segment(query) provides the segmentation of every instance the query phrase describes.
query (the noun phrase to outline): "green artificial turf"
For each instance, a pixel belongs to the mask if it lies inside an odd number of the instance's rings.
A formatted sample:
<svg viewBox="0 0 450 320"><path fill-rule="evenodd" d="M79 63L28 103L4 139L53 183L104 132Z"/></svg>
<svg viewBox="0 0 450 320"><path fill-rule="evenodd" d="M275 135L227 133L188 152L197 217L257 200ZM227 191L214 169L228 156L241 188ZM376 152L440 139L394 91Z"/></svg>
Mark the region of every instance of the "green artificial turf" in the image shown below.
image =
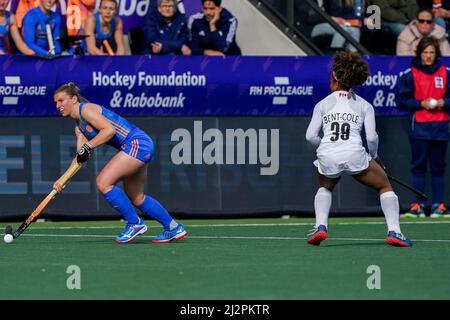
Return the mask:
<svg viewBox="0 0 450 320"><path fill-rule="evenodd" d="M384 242L386 231L383 218L340 218L330 219L328 239L317 248L306 244L305 237L314 220L297 218L293 219L198 220L182 220L189 234L182 240L168 244L151 244L151 238L163 230L154 222L149 222L149 231L128 245L119 245L113 242L114 238L122 229L123 223L116 221L90 222L57 222L35 223L20 237L10 244L0 243L0 299L101 299L206 300L254 299L287 300L310 299L450 299L450 219L432 220L402 220L402 232L416 244L410 248L388 247ZM79 267L81 289L68 289L67 282L73 274L66 272L71 265ZM380 267L380 289L369 290L367 283L372 274L370 266Z"/></svg>

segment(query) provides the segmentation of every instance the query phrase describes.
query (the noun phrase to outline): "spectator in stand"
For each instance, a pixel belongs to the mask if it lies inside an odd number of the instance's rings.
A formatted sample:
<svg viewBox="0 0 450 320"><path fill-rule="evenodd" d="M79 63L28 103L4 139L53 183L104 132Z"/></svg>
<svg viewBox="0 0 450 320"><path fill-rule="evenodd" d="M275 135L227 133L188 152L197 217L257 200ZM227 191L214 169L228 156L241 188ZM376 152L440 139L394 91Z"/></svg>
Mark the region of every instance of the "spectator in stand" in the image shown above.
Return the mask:
<svg viewBox="0 0 450 320"><path fill-rule="evenodd" d="M447 32L450 30L450 0L433 0L432 6L432 10L434 14L435 18L435 23L445 28Z"/></svg>
<svg viewBox="0 0 450 320"><path fill-rule="evenodd" d="M408 23L414 19L417 12L418 8L416 0L372 0L371 4L376 5L380 8L381 12L381 20L382 26L388 28L395 37L398 37Z"/></svg>
<svg viewBox="0 0 450 320"><path fill-rule="evenodd" d="M190 55L192 52L188 46L189 38L189 32L185 15L181 13L177 10L177 5L175 0L158 0L157 10L149 10L145 18L144 23L145 49L143 53L148 53L158 55L178 55L176 54Z"/></svg>
<svg viewBox="0 0 450 320"><path fill-rule="evenodd" d="M434 18L435 23L441 26L446 29L447 33L449 32L450 28L450 0L417 0L418 6L421 8L426 8L432 10L434 15L435 19Z"/></svg>
<svg viewBox="0 0 450 320"><path fill-rule="evenodd" d="M61 53L61 48L59 42L55 40L60 36L60 15L52 11L51 8L56 5L58 0L42 0L38 7L32 9L27 12L23 20L22 35L23 33L24 40L28 47L38 55L55 55ZM47 26L49 26L49 32L47 32Z"/></svg>
<svg viewBox="0 0 450 320"><path fill-rule="evenodd" d="M366 0L324 0L323 3L325 10L337 24L354 38L358 43L360 40L361 32L361 28L364 24L364 20L366 4ZM317 37L323 35L332 35L333 37L330 46L331 49L342 49L346 44L345 38L341 35L329 24L325 22L319 24L314 27L311 33L311 37ZM353 46L347 45L348 49L352 51L356 50Z"/></svg>
<svg viewBox="0 0 450 320"><path fill-rule="evenodd" d="M405 71L400 78L397 86L396 101L398 109L410 112L410 126L409 135L412 154L411 161L411 178L412 186L423 193L425 186L425 175L429 161L431 174L431 185L433 201L431 208L431 217L448 217L444 201L446 155L448 143L450 136L449 130L450 90L450 70L439 61L440 52L438 40L428 37L423 37L418 44L415 57L411 63L411 68ZM408 217L425 217L425 203L415 196L410 209L404 216Z"/></svg>
<svg viewBox="0 0 450 320"><path fill-rule="evenodd" d="M72 36L77 35L84 34L84 25L87 18L93 15L95 7L96 0L68 0L67 8L66 23L67 31L68 35Z"/></svg>
<svg viewBox="0 0 450 320"><path fill-rule="evenodd" d="M397 47L396 51L398 56L414 56L418 44L421 39L425 37L431 37L437 40L439 44L439 48L442 56L450 56L450 46L448 42L445 29L433 22L433 13L428 9L420 9L417 14L416 19L409 23L398 37L397 42Z"/></svg>
<svg viewBox="0 0 450 320"><path fill-rule="evenodd" d="M229 55L241 55L241 50L236 41L236 32L238 23L236 18L226 9L221 6L221 0L202 0L203 8L203 13L196 14L190 17L189 21L189 25L191 32L191 47L193 55L203 55L222 56Z"/></svg>
<svg viewBox="0 0 450 320"><path fill-rule="evenodd" d="M67 6L66 21L67 36L78 36L85 35L85 28L86 20L94 14L95 7L98 0L68 0ZM88 52L86 44L86 41L82 40L76 41L68 41L63 44L69 46L68 53L72 55L83 55Z"/></svg>
<svg viewBox="0 0 450 320"><path fill-rule="evenodd" d="M319 24L319 23L323 22L323 18L307 3L303 1L294 1L294 12L295 26L302 29L305 33L310 34L315 25ZM313 0L312 2L318 7L323 10L323 0Z"/></svg>
<svg viewBox="0 0 450 320"><path fill-rule="evenodd" d="M123 38L123 24L121 18L116 15L118 5L117 0L101 0L98 12L87 18L85 28L86 35L90 35L86 40L86 44L89 55L125 55L125 48Z"/></svg>
<svg viewBox="0 0 450 320"><path fill-rule="evenodd" d="M24 16L25 16L28 11L39 6L40 2L39 0L19 0L18 6L17 6L15 14L17 21L19 30L20 28L21 30Z"/></svg>
<svg viewBox="0 0 450 320"><path fill-rule="evenodd" d="M4 54L13 53L10 41L10 36L18 50L22 53L28 55L34 54L34 52L26 45L21 36L17 25L17 21L15 15L8 11L6 9L9 3L9 0L0 0L0 54Z"/></svg>

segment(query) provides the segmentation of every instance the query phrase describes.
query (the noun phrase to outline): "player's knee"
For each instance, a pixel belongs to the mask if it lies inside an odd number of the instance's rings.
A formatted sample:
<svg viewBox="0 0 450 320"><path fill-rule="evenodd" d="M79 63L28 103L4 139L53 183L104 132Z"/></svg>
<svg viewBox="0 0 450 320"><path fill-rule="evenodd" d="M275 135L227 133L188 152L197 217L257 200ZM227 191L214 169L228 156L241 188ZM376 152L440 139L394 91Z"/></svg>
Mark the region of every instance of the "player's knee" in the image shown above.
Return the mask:
<svg viewBox="0 0 450 320"><path fill-rule="evenodd" d="M380 195L388 192L392 192L393 190L391 186L387 186L379 189L379 193Z"/></svg>
<svg viewBox="0 0 450 320"><path fill-rule="evenodd" d="M378 188L375 188L379 191L378 192L380 195L388 192L392 192L393 190L393 189L388 179L386 179L386 181L378 186Z"/></svg>
<svg viewBox="0 0 450 320"><path fill-rule="evenodd" d="M326 182L321 184L321 188L319 188L319 190L323 189L331 193L333 190L336 184L330 183L326 183Z"/></svg>
<svg viewBox="0 0 450 320"><path fill-rule="evenodd" d="M380 197L381 199L390 198L396 198L398 201L398 197L395 192L392 189L387 191L381 192L380 193Z"/></svg>
<svg viewBox="0 0 450 320"><path fill-rule="evenodd" d="M145 198L144 194L138 194L140 195L133 196L129 196L130 200L135 207L139 207L143 202L144 200L144 196Z"/></svg>
<svg viewBox="0 0 450 320"><path fill-rule="evenodd" d="M107 193L112 187L113 185L110 183L105 179L102 176L98 176L96 180L96 184L99 191L103 194Z"/></svg>
<svg viewBox="0 0 450 320"><path fill-rule="evenodd" d="M330 196L332 191L332 189L330 190L329 188L325 187L320 187L317 192L317 195Z"/></svg>

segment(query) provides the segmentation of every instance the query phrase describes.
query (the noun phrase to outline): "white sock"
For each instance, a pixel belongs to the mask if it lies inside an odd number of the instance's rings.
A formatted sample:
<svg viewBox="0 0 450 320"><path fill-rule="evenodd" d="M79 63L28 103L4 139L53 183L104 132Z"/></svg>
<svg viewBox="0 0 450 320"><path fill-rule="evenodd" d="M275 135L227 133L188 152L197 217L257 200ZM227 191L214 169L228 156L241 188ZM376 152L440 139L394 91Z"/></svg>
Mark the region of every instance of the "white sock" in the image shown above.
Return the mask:
<svg viewBox="0 0 450 320"><path fill-rule="evenodd" d="M385 216L386 222L388 227L388 231L394 231L401 234L399 219L399 204L397 195L393 191L389 191L384 193L380 195L380 202L382 210Z"/></svg>
<svg viewBox="0 0 450 320"><path fill-rule="evenodd" d="M317 228L320 225L325 225L327 228L327 223L330 210L332 202L332 193L327 189L322 187L320 188L319 188L317 192L314 200L314 204L316 219L316 223L315 227Z"/></svg>
<svg viewBox="0 0 450 320"><path fill-rule="evenodd" d="M175 228L179 225L178 224L173 218L170 223L170 228L169 226L170 230L176 229Z"/></svg>

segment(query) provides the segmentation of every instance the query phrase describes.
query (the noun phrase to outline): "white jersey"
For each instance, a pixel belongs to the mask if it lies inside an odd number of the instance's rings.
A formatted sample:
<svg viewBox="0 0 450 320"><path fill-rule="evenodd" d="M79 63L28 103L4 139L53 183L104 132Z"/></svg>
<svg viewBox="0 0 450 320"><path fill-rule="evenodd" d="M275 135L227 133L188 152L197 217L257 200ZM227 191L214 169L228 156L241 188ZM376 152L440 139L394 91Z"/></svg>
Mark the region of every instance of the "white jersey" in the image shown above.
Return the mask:
<svg viewBox="0 0 450 320"><path fill-rule="evenodd" d="M364 99L354 94L344 91L335 91L317 104L314 109L312 118L306 134L306 139L313 144L317 146L317 155L318 159L315 163L320 173L329 176L339 175L343 171L353 174L359 173L367 168L371 159L377 157L378 139L375 128L375 117L373 107ZM366 151L363 145L361 137L361 132L364 125L370 156ZM323 137L318 136L321 129L323 132Z"/></svg>

